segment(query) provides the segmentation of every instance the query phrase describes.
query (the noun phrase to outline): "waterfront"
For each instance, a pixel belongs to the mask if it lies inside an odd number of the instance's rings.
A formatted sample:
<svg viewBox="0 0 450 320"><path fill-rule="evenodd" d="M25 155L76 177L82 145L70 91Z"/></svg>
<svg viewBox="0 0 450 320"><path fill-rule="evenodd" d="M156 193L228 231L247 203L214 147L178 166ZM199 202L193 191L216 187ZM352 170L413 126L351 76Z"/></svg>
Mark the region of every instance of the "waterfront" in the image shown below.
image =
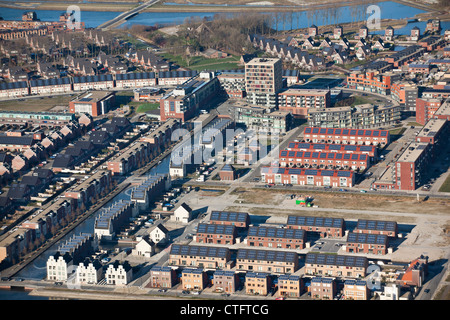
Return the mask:
<svg viewBox="0 0 450 320"><path fill-rule="evenodd" d="M344 6L339 8L333 13L318 14L315 10L307 11L289 12L279 17L278 22L275 20L273 26L279 30L296 29L309 27L313 23L319 26L334 23L349 23L356 19L365 20L371 16L372 12L366 13L367 6L359 5L357 6ZM175 25L183 23L188 17L194 17L211 19L220 11L200 12L143 12L132 18L122 25L122 27L128 27L137 24L155 26ZM392 1L375 3L380 7L380 19L399 19L412 18L418 14L425 13L425 11ZM85 24L87 28L95 28L103 23L112 19L119 14L116 12L111 12L81 11L81 19ZM60 10L35 10L40 20L45 21L59 21ZM22 9L2 8L1 16L6 20L20 20L23 12ZM424 30L426 21L411 23L404 27L396 30L396 34L409 34L411 28L417 25ZM443 30L450 24L443 22ZM359 8L357 14L355 8Z"/></svg>

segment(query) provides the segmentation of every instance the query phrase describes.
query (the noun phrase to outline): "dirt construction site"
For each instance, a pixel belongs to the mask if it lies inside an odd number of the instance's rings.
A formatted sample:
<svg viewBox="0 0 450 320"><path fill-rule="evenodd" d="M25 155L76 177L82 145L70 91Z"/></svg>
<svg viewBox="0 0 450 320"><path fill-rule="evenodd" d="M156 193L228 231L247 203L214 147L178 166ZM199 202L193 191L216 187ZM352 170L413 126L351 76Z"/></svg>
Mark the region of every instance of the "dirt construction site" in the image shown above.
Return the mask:
<svg viewBox="0 0 450 320"><path fill-rule="evenodd" d="M208 212L216 210L247 212L251 215L252 223L259 221L262 216L265 224L285 224L289 215L297 215L342 218L346 221L347 229L351 231L358 219L365 219L391 221L397 221L400 235L400 239L392 242L393 252L381 257L393 261L408 262L423 254L429 256L430 261L445 258L450 254L450 200L443 198L432 198L428 199L404 196L386 195L360 194L345 192L296 191L270 188L264 189L237 182L232 184L228 187L206 188L188 194L180 201L186 203L194 210L202 208ZM297 200L307 198L311 200L309 205L303 205Z"/></svg>

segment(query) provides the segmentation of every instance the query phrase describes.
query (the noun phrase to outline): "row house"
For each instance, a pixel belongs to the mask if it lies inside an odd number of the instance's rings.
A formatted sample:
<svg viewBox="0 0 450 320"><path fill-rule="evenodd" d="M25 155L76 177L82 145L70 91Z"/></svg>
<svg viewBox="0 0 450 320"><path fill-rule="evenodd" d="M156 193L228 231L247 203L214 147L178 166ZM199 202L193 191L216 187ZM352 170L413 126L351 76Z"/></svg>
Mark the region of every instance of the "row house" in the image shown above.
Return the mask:
<svg viewBox="0 0 450 320"><path fill-rule="evenodd" d="M233 266L233 262L231 259L231 253L229 249L225 247L210 247L204 246L184 245L172 244L170 250L168 262L170 266L177 266L196 267L212 269L231 269Z"/></svg>
<svg viewBox="0 0 450 320"><path fill-rule="evenodd" d="M72 84L70 78L65 77L63 78L44 79L32 80L30 82L30 95L44 95L62 93L68 93L72 92Z"/></svg>
<svg viewBox="0 0 450 320"><path fill-rule="evenodd" d="M73 77L73 90L76 91L101 90L106 90L114 88L114 80L112 75L106 74L104 75L93 75L87 76Z"/></svg>
<svg viewBox="0 0 450 320"><path fill-rule="evenodd" d="M262 272L248 272L245 276L245 293L248 295L258 295L267 296L271 290L273 282L270 274Z"/></svg>
<svg viewBox="0 0 450 320"><path fill-rule="evenodd" d="M77 265L76 272L76 280L75 280L77 284L85 284L89 285L96 284L103 279L103 265L98 260L94 260L87 258L82 262Z"/></svg>
<svg viewBox="0 0 450 320"><path fill-rule="evenodd" d="M235 226L231 226L214 224L210 224L200 223L197 228L197 232L194 239L198 243L207 243L222 244L231 245L235 243L237 234Z"/></svg>
<svg viewBox="0 0 450 320"><path fill-rule="evenodd" d="M207 273L201 268L195 268L197 269L189 268L184 268L181 273L181 286L182 290L195 291L201 291L208 287L209 281Z"/></svg>
<svg viewBox="0 0 450 320"><path fill-rule="evenodd" d="M305 275L315 275L345 278L362 278L367 275L368 261L366 257L362 257L343 255L326 254L316 253L307 253L305 260Z"/></svg>
<svg viewBox="0 0 450 320"><path fill-rule="evenodd" d="M261 181L270 184L283 184L319 186L328 186L344 188L345 187L352 187L355 183L356 175L353 171L343 170L310 169L298 168L267 167L266 167L261 167Z"/></svg>
<svg viewBox="0 0 450 320"><path fill-rule="evenodd" d="M312 299L317 300L333 300L337 292L337 284L335 278L325 277L312 277L310 285L310 292Z"/></svg>
<svg viewBox="0 0 450 320"><path fill-rule="evenodd" d="M365 154L355 154L331 152L320 152L298 151L281 150L279 156L279 164L283 167L305 168L330 169L359 170L363 171L370 166L370 158Z"/></svg>
<svg viewBox="0 0 450 320"><path fill-rule="evenodd" d="M353 232L356 233L360 233L380 235L385 235L392 238L397 238L398 234L398 229L397 222L393 221L370 220L362 219L358 219L357 224Z"/></svg>
<svg viewBox="0 0 450 320"><path fill-rule="evenodd" d="M304 249L306 241L306 231L299 229L289 229L272 227L254 226L250 226L248 232L246 240L246 245L254 247L280 248L287 249Z"/></svg>
<svg viewBox="0 0 450 320"><path fill-rule="evenodd" d="M299 258L297 252L292 252L273 250L239 249L236 256L236 269L254 272L258 272L277 273L281 274L288 273L294 273L299 267Z"/></svg>
<svg viewBox="0 0 450 320"><path fill-rule="evenodd" d="M240 285L240 280L237 272L225 270L216 270L213 275L213 286L212 290L215 292L221 292L230 294L236 292Z"/></svg>
<svg viewBox="0 0 450 320"><path fill-rule="evenodd" d="M234 226L238 228L248 228L250 224L250 217L248 213L242 212L219 211L212 211L210 217L209 223L214 224Z"/></svg>
<svg viewBox="0 0 450 320"><path fill-rule="evenodd" d="M136 63L140 64L143 68L147 70L160 71L170 71L170 64L165 61L155 54L149 51L145 50L140 50L130 55L130 61Z"/></svg>
<svg viewBox="0 0 450 320"><path fill-rule="evenodd" d="M54 255L50 255L46 263L47 275L47 280L62 281L67 281L78 264L84 261L88 256L93 254L98 248L98 242L94 235L87 233L81 233L80 235L75 235L59 246Z"/></svg>
<svg viewBox="0 0 450 320"><path fill-rule="evenodd" d="M161 86L177 86L182 84L199 74L198 71L192 70L189 70L185 71L161 71L157 72L157 84Z"/></svg>
<svg viewBox="0 0 450 320"><path fill-rule="evenodd" d="M384 61L393 64L395 68L401 67L402 65L406 65L410 62L415 60L424 54L426 50L424 47L417 45L413 45L405 48L392 54L388 55L384 57Z"/></svg>
<svg viewBox="0 0 450 320"><path fill-rule="evenodd" d="M304 278L300 276L290 274L292 275L280 275L278 278L278 289L277 294L279 297L292 298L300 298L306 291Z"/></svg>
<svg viewBox="0 0 450 320"><path fill-rule="evenodd" d="M20 228L14 228L4 236L0 241L0 262L4 262L14 264L19 262L19 258L21 254L31 246L35 240L35 234L32 229Z"/></svg>
<svg viewBox="0 0 450 320"><path fill-rule="evenodd" d="M351 144L356 145L376 145L387 146L390 142L390 135L388 130L366 129L355 129L333 128L305 127L303 134L303 138L306 142L319 143Z"/></svg>
<svg viewBox="0 0 450 320"><path fill-rule="evenodd" d="M116 74L115 79L115 88L139 88L151 86L156 86L157 84L156 73L152 72L142 72L138 73L134 73Z"/></svg>
<svg viewBox="0 0 450 320"><path fill-rule="evenodd" d="M126 286L132 281L133 277L133 270L130 264L126 261L122 263L116 260L112 263L108 265L105 274L106 283L109 285L122 286Z"/></svg>
<svg viewBox="0 0 450 320"><path fill-rule="evenodd" d="M345 223L344 219L340 218L327 218L317 217L295 216L288 216L286 228L291 229L298 229L303 230L307 232L312 232L320 234L320 237L326 237L339 238L344 236L345 230Z"/></svg>
<svg viewBox="0 0 450 320"><path fill-rule="evenodd" d="M51 234L53 228L58 226L65 219L73 217L75 214L77 206L75 201L71 199L60 198L55 202L45 207L36 214L34 214L29 218L23 222L22 221L21 228L33 230L37 239L41 239L41 237L46 237L50 232Z"/></svg>
<svg viewBox="0 0 450 320"><path fill-rule="evenodd" d="M93 201L96 195L106 192L111 189L112 181L112 177L110 171L100 170L91 176L87 179L82 181L65 192L64 196L67 198L71 198L77 200L78 205L84 204L86 206Z"/></svg>
<svg viewBox="0 0 450 320"><path fill-rule="evenodd" d="M108 160L107 165L108 170L114 175L124 175L136 169L141 167L147 163L152 159L152 144L145 142L140 142L138 141L126 149L115 157Z"/></svg>
<svg viewBox="0 0 450 320"><path fill-rule="evenodd" d="M20 81L16 82L4 82L0 83L0 98L14 98L21 97L29 95L29 91L28 82L26 81Z"/></svg>
<svg viewBox="0 0 450 320"><path fill-rule="evenodd" d="M353 253L365 253L372 254L383 255L387 254L388 250L388 236L380 234L376 234L358 233L350 232L347 238L345 248L346 252Z"/></svg>
<svg viewBox="0 0 450 320"><path fill-rule="evenodd" d="M332 152L337 153L360 154L364 154L371 158L372 162L376 159L378 154L378 150L376 146L370 145L369 146L363 145L349 145L341 144L319 143L306 143L304 142L290 141L286 149L288 152L293 151L298 151L321 152L326 152L330 153Z"/></svg>
<svg viewBox="0 0 450 320"><path fill-rule="evenodd" d="M367 282L363 280L357 280L349 279L344 282L344 285L343 292L342 296L344 300L369 300L370 298L370 291L367 285Z"/></svg>
<svg viewBox="0 0 450 320"><path fill-rule="evenodd" d="M149 275L149 279L147 287L154 288L171 288L177 284L179 280L176 273L176 270L169 267L165 267L156 265L150 269Z"/></svg>

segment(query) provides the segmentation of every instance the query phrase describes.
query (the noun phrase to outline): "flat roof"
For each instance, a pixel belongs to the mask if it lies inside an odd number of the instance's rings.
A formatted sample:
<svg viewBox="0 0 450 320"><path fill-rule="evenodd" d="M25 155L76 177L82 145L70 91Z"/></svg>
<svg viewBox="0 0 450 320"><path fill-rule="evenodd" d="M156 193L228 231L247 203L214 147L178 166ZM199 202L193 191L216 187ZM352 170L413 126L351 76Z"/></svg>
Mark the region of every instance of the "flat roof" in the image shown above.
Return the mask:
<svg viewBox="0 0 450 320"><path fill-rule="evenodd" d="M428 143L422 143L414 142L409 145L398 159L397 161L400 162L414 162L421 156L423 152L427 149Z"/></svg>

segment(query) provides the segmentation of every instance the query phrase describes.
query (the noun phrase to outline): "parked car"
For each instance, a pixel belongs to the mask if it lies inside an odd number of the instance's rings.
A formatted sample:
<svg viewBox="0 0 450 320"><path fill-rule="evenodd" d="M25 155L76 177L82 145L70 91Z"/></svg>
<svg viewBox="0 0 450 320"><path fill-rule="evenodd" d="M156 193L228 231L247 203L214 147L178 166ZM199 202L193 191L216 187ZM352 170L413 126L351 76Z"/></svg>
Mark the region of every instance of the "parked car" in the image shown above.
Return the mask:
<svg viewBox="0 0 450 320"><path fill-rule="evenodd" d="M360 190L361 193L367 193L367 191L365 190Z"/></svg>

